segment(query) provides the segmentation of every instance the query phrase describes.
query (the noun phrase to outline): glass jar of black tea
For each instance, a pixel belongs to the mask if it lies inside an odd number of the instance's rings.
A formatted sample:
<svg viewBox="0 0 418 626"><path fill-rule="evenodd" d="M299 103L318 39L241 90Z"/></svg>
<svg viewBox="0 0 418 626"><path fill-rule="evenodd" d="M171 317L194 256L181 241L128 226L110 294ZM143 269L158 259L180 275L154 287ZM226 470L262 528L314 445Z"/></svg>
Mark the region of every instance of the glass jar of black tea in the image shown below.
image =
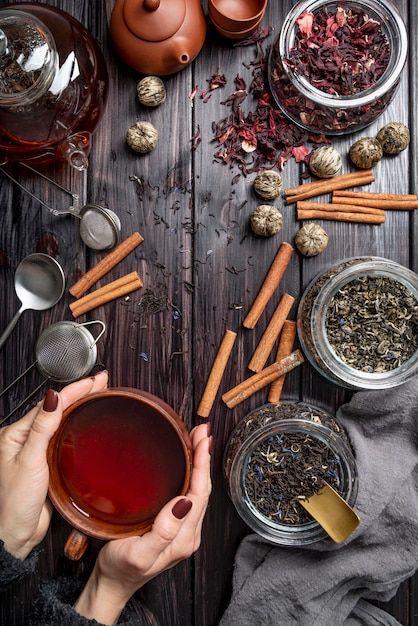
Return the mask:
<svg viewBox="0 0 418 626"><path fill-rule="evenodd" d="M250 412L236 427L230 437L224 456L224 469L229 494L238 513L251 529L271 543L290 546L300 546L327 539L326 533L298 502L298 498L308 498L318 491L325 482L329 484L353 507L357 498L358 482L356 461L346 432L331 414L316 407L303 403L284 402L279 404L266 404Z"/></svg>

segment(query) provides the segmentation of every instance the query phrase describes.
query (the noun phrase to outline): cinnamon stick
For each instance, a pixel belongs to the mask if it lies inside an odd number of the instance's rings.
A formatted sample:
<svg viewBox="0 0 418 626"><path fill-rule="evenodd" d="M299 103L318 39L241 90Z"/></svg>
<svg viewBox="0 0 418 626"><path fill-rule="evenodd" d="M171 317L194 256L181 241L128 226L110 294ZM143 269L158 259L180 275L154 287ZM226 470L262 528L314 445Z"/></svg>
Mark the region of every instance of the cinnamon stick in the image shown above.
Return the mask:
<svg viewBox="0 0 418 626"><path fill-rule="evenodd" d="M197 410L197 415L204 418L208 417L213 405L217 393L231 352L237 335L237 333L227 329L220 345L215 359L203 394Z"/></svg>
<svg viewBox="0 0 418 626"><path fill-rule="evenodd" d="M257 346L249 363L248 368L255 372L259 372L264 366L272 349L274 344L280 333L287 317L294 303L294 297L286 293L283 294L275 311L272 316L270 321L264 332L263 336Z"/></svg>
<svg viewBox="0 0 418 626"><path fill-rule="evenodd" d="M360 198L379 199L384 200L397 200L401 202L406 201L415 201L418 199L416 194L401 194L380 192L360 191L336 190L333 192L333 196L337 197L341 196L345 197Z"/></svg>
<svg viewBox="0 0 418 626"><path fill-rule="evenodd" d="M411 210L418 208L418 200L407 200L379 199L350 196L333 196L332 200L332 204L345 204L353 206L357 205L365 207L380 209L384 210L389 209Z"/></svg>
<svg viewBox="0 0 418 626"><path fill-rule="evenodd" d="M296 335L296 321L286 320L284 323L280 339L276 357L276 362L289 355L292 351ZM271 384L268 397L268 402L275 403L279 403L286 376L284 373L283 375L273 381Z"/></svg>
<svg viewBox="0 0 418 626"><path fill-rule="evenodd" d="M297 211L302 210L316 210L333 212L336 211L352 213L362 213L366 214L384 216L384 210L382 209L352 204L323 203L317 202L301 201L296 204Z"/></svg>
<svg viewBox="0 0 418 626"><path fill-rule="evenodd" d="M143 241L143 237L137 232L135 232L126 239L100 261L78 280L69 290L72 295L77 298L81 296L96 282L111 270L131 252Z"/></svg>
<svg viewBox="0 0 418 626"><path fill-rule="evenodd" d="M356 223L375 224L375 225L384 223L385 219L385 216L375 215L368 213L364 213L354 212L356 213L338 211L333 212L322 210L300 210L297 214L297 220L331 220L336 221Z"/></svg>
<svg viewBox="0 0 418 626"><path fill-rule="evenodd" d="M70 304L70 308L74 317L78 317L106 303L139 289L143 284L137 272L133 272L110 283L103 287L98 289Z"/></svg>
<svg viewBox="0 0 418 626"><path fill-rule="evenodd" d="M283 242L280 247L267 274L258 294L253 303L243 322L244 327L251 329L256 325L267 304L277 287L290 261L294 249L288 242Z"/></svg>
<svg viewBox="0 0 418 626"><path fill-rule="evenodd" d="M304 358L300 350L296 350L286 357L260 371L236 386L224 394L222 398L229 408L233 408L252 395L272 382L280 376L287 373L304 362Z"/></svg>
<svg viewBox="0 0 418 626"><path fill-rule="evenodd" d="M319 195L354 186L368 184L375 181L375 177L371 169L335 176L330 179L315 181L284 190L287 205L288 204Z"/></svg>

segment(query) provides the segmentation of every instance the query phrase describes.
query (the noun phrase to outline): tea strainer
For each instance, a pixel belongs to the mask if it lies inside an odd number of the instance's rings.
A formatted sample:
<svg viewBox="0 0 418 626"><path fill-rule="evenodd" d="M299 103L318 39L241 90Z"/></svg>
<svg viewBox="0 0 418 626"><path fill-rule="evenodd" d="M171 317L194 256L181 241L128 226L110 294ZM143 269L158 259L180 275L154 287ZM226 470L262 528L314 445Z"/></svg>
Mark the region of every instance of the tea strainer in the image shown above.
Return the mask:
<svg viewBox="0 0 418 626"><path fill-rule="evenodd" d="M0 421L0 425L17 410L49 380L59 383L66 384L82 378L89 374L96 362L97 354L96 344L105 331L105 326L103 322L96 320L81 324L71 321L63 321L50 325L42 332L37 341L35 349L36 361L32 364L0 393L1 397L36 365L45 380L37 387L6 416ZM94 324L99 324L103 328L95 339L86 327Z"/></svg>
<svg viewBox="0 0 418 626"><path fill-rule="evenodd" d="M54 209L31 192L4 169L5 162L1 162L0 165L4 175L8 178L26 193L47 209L54 215L72 214L80 220L80 237L86 246L95 250L108 250L114 247L120 243L121 224L118 216L112 211L99 205L90 202L79 209L79 196L65 188L42 173L34 169L25 163L20 164L72 197L72 205L67 209Z"/></svg>

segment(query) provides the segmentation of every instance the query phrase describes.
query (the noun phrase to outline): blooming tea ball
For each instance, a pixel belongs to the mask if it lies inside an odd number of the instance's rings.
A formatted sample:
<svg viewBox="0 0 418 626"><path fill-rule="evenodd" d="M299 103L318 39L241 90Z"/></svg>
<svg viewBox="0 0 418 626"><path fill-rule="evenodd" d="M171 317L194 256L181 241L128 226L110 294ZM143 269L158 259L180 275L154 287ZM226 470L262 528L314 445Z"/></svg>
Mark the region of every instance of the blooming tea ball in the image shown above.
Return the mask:
<svg viewBox="0 0 418 626"><path fill-rule="evenodd" d="M324 251L328 243L328 236L325 230L317 224L313 223L310 223L303 226L298 232L295 237L295 244L301 254L307 257L312 257L317 255Z"/></svg>
<svg viewBox="0 0 418 626"><path fill-rule="evenodd" d="M314 151L309 161L309 170L315 175L320 178L330 178L336 175L342 167L342 159L341 155L337 149L331 146L323 146Z"/></svg>
<svg viewBox="0 0 418 626"><path fill-rule="evenodd" d="M250 217L250 223L252 231L255 235L263 237L269 237L277 233L281 230L283 221L282 215L276 207L269 205L259 205L252 213Z"/></svg>
<svg viewBox="0 0 418 626"><path fill-rule="evenodd" d="M137 87L137 93L139 101L146 106L155 107L162 103L166 100L166 90L163 82L158 76L147 76L138 82Z"/></svg>
<svg viewBox="0 0 418 626"><path fill-rule="evenodd" d="M149 121L139 121L130 127L127 132L126 137L127 143L134 151L142 153L148 153L154 149L158 140L158 131Z"/></svg>
<svg viewBox="0 0 418 626"><path fill-rule="evenodd" d="M253 187L254 185L254 190L259 197L269 200L274 199L279 196L283 185L280 174L272 170L267 170L258 174L254 180Z"/></svg>
<svg viewBox="0 0 418 626"><path fill-rule="evenodd" d="M349 153L350 158L354 165L363 169L369 169L376 165L383 157L383 150L379 141L372 137L364 137L355 142L350 148Z"/></svg>
<svg viewBox="0 0 418 626"><path fill-rule="evenodd" d="M398 154L407 148L410 142L410 133L409 129L405 124L398 122L390 122L380 129L377 135L377 139L381 145L384 153L389 154Z"/></svg>

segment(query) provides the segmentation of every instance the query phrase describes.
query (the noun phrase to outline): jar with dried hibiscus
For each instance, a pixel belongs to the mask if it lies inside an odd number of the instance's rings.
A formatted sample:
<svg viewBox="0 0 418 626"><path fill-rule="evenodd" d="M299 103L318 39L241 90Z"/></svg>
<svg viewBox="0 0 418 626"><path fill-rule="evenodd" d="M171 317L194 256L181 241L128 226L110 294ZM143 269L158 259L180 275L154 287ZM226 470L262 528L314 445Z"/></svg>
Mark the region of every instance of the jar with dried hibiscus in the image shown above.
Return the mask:
<svg viewBox="0 0 418 626"><path fill-rule="evenodd" d="M418 373L418 274L391 260L378 257L357 257L340 261L317 275L306 288L299 305L297 325L299 339L303 351L315 369L332 382L353 389L383 389L397 386L405 382Z"/></svg>
<svg viewBox="0 0 418 626"><path fill-rule="evenodd" d="M225 473L229 494L238 513L251 529L271 543L292 546L304 545L327 539L326 533L301 505L298 498L309 498L327 482L353 507L357 498L358 480L356 461L346 432L332 415L323 410L304 403L283 402L279 404L266 404L249 413L236 427L232 433L225 451L224 460Z"/></svg>
<svg viewBox="0 0 418 626"><path fill-rule="evenodd" d="M269 62L269 81L274 98L281 109L296 123L312 132L336 135L358 130L367 126L386 110L396 92L407 55L407 33L402 17L390 0L301 0L291 9L284 22L279 35L272 47Z"/></svg>

